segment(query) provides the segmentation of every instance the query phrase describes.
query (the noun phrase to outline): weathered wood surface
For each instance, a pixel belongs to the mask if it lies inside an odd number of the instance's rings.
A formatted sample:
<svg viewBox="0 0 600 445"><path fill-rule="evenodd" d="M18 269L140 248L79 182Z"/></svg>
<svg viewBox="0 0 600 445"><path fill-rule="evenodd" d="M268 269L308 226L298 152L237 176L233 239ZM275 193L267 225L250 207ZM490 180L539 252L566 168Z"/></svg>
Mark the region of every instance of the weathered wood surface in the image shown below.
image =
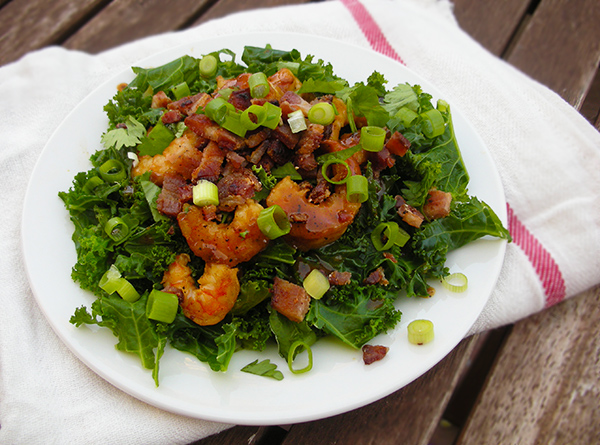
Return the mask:
<svg viewBox="0 0 600 445"><path fill-rule="evenodd" d="M439 364L412 384L381 400L358 410L318 421L282 427L236 427L198 443L204 444L229 443L269 444L334 443L382 443L439 444L460 443L600 443L600 420L597 407L600 382L600 339L596 333L600 309L600 291L595 289L509 327L464 340ZM557 92L600 129L600 78L598 71L600 55L600 4L597 0L455 0L455 13L460 26L486 48ZM168 4L155 0L0 0L0 65L12 62L31 50L56 45L95 53L148 35L185 28L235 12L262 7L304 3L310 0L179 0Z"/></svg>

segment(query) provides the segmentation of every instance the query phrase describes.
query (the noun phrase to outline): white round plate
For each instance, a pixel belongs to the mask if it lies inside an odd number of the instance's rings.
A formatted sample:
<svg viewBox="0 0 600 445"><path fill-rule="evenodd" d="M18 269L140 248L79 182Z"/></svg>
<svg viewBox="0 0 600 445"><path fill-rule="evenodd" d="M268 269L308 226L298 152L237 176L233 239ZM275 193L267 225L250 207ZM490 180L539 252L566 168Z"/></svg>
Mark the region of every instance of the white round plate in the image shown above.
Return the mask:
<svg viewBox="0 0 600 445"><path fill-rule="evenodd" d="M168 347L160 363L160 387L155 387L150 371L142 368L137 358L115 350L116 339L108 329L84 326L77 328L68 322L77 307L84 305L89 308L95 297L81 289L70 279L71 269L77 260L72 239L73 226L57 192L68 190L76 173L90 169L89 156L101 148L100 137L108 125L103 107L114 94L119 83L131 81L135 75L128 69L102 85L79 104L58 128L45 147L33 172L24 206L22 232L25 261L33 291L39 305L58 336L83 362L104 379L138 399L165 410L183 415L228 423L255 425L289 424L327 417L357 408L379 399L403 387L429 370L453 349L466 334L482 310L494 286L503 262L506 241L494 239L481 239L452 253L446 262L451 272L462 272L469 277L469 288L465 293L451 294L438 283L430 283L438 290L431 299L400 299L396 305L403 313L402 322L392 331L369 342L389 346L389 352L383 360L367 366L363 363L361 351L351 349L332 339L321 340L313 347L314 367L309 373L293 375L273 347L261 353L246 351L235 353L226 373L216 373L190 355ZM185 54L196 56L224 48L232 49L240 60L244 45L263 46L270 43L274 48L285 50L298 49L303 56L310 54L332 63L335 73L351 82L365 81L374 69L384 74L390 87L400 83L418 84L435 99L444 97L433 85L395 61L369 50L326 39L304 35L262 33L224 37L187 44L156 55L135 65L145 67L158 66ZM471 178L469 192L489 204L506 226L506 204L499 176L482 140L458 110L452 109L456 135ZM407 342L406 325L415 318L431 319L435 326L435 341L423 346L414 346ZM280 381L241 372L241 368L254 360L267 358L276 364L286 377Z"/></svg>

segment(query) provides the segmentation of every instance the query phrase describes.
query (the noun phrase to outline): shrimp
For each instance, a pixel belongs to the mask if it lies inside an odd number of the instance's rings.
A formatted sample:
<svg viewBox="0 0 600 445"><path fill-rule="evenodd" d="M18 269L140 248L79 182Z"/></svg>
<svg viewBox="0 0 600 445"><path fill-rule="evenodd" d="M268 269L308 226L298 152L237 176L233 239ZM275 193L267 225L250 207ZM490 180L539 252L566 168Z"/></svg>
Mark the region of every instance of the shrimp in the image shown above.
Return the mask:
<svg viewBox="0 0 600 445"><path fill-rule="evenodd" d="M186 130L182 136L173 140L167 148L160 154L153 156L146 155L139 158L139 162L132 170L132 177L139 176L151 170L151 180L156 184L160 186L162 185L165 175L176 173L189 180L192 173L200 164L202 157L202 153L197 147L200 138L193 131Z"/></svg>
<svg viewBox="0 0 600 445"><path fill-rule="evenodd" d="M207 326L216 324L223 320L233 307L240 292L240 286L237 274L239 270L222 264L206 263L203 275L198 279L197 284L191 276L192 272L188 264L190 257L186 254L179 254L164 274L162 282L166 291L181 290L180 305L185 316L201 326Z"/></svg>
<svg viewBox="0 0 600 445"><path fill-rule="evenodd" d="M360 208L360 203L349 202L346 198L346 186L338 186L333 194L319 204L311 203L307 195L307 189L292 181L289 176L281 180L271 191L266 201L268 205L279 205L289 217L291 222L291 231L286 237L294 246L304 251L324 246L340 238L354 219Z"/></svg>
<svg viewBox="0 0 600 445"><path fill-rule="evenodd" d="M257 224L257 219L263 207L252 199L248 199L242 204L237 206L233 220L228 224L205 220L203 211L198 207L190 205L185 206L183 210L177 217L179 226L191 249L194 253L208 263L215 263L226 264L232 267L242 262L247 261L266 247L268 240L262 233Z"/></svg>

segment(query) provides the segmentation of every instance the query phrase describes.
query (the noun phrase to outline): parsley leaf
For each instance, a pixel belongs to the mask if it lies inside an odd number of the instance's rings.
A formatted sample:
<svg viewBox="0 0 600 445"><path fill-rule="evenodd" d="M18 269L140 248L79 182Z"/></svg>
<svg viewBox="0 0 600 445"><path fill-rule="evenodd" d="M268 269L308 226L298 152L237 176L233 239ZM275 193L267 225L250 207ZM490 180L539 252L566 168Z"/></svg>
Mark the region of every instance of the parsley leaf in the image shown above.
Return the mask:
<svg viewBox="0 0 600 445"><path fill-rule="evenodd" d="M271 363L269 359L266 359L260 362L259 363L258 359L253 362L245 366L241 371L257 375L266 377L270 377L276 380L283 380L284 376L281 372L277 370L277 365Z"/></svg>

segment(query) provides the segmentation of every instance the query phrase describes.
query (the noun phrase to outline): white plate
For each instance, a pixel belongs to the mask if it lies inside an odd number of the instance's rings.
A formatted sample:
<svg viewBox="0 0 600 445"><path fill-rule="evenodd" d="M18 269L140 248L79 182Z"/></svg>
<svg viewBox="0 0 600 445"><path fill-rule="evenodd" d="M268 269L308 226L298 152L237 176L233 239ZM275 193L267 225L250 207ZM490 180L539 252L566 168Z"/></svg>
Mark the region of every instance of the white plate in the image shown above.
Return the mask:
<svg viewBox="0 0 600 445"><path fill-rule="evenodd" d="M262 353L243 351L234 354L227 373L216 373L190 355L168 348L160 363L160 387L156 389L149 370L142 369L137 358L115 350L116 339L108 329L71 325L68 320L78 306L90 306L95 298L71 281L70 274L77 257L71 239L73 227L57 193L69 189L75 174L90 169L89 155L101 148L100 138L108 123L102 108L114 94L119 83L131 81L133 74L129 69L105 83L79 104L58 128L45 147L33 173L24 205L22 231L25 260L32 288L39 305L58 336L85 364L110 383L133 396L159 408L184 415L228 423L258 425L288 424L323 418L366 405L403 387L429 370L453 349L468 331L482 310L494 286L503 262L506 241L492 239L481 239L451 254L446 262L452 272L464 272L469 278L469 289L462 294L451 294L435 283L436 295L429 299L403 299L396 304L403 312L402 321L395 330L370 342L389 346L389 353L383 360L368 366L363 364L361 352L351 349L332 339L320 340L314 347L314 367L309 373L293 375L273 347ZM250 34L201 41L161 53L141 62L137 66L158 66L184 54L198 56L224 47L234 50L240 59L244 45L263 46L269 42L276 49L298 49L303 55L312 54L332 63L335 73L351 81L365 81L374 69L383 73L391 86L404 82L419 84L436 99L444 97L433 85L393 60L368 50L321 38L288 34ZM506 206L502 186L493 162L480 137L455 107L453 113L456 134L471 180L469 192L490 204L506 226ZM407 342L406 325L415 318L427 318L434 322L436 334L435 340L426 346L413 346ZM240 368L257 359L270 358L286 376L281 382L241 372Z"/></svg>

